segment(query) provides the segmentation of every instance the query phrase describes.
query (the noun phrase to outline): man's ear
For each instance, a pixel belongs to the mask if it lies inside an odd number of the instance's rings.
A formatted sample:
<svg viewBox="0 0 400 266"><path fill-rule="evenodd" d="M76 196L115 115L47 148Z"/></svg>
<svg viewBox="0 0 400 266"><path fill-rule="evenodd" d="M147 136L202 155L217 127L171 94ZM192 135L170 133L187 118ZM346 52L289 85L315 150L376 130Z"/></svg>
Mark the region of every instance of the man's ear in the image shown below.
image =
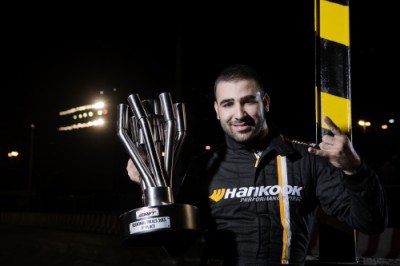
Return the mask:
<svg viewBox="0 0 400 266"><path fill-rule="evenodd" d="M266 113L269 111L270 99L269 95L266 93L265 93L262 100L263 100L264 106L265 106L264 108Z"/></svg>
<svg viewBox="0 0 400 266"><path fill-rule="evenodd" d="M214 109L216 113L216 116L218 120L220 119L219 116L218 109L218 105L216 101L214 101Z"/></svg>

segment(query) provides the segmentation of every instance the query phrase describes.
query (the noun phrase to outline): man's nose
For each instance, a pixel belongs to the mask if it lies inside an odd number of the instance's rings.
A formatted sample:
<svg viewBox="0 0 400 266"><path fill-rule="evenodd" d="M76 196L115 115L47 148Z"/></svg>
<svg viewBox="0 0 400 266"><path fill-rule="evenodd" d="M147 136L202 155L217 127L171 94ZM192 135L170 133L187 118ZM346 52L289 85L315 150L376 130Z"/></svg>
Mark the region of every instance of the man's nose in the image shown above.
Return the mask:
<svg viewBox="0 0 400 266"><path fill-rule="evenodd" d="M235 107L234 113L234 117L237 119L241 119L246 116L247 116L247 114L245 110L243 105L239 104L238 103Z"/></svg>

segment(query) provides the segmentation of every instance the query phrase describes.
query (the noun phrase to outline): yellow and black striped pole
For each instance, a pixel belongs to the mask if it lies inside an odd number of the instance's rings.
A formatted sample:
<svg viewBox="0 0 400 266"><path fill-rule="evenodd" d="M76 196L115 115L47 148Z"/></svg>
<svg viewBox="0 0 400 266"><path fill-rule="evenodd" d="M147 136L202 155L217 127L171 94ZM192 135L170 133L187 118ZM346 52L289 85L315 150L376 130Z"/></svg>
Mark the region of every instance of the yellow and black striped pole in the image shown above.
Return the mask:
<svg viewBox="0 0 400 266"><path fill-rule="evenodd" d="M351 127L352 123L351 118L351 86L350 63L350 41L349 0L314 0L314 15L315 45L315 82L316 116L316 143L320 142L322 136L329 133L329 129L323 121L323 116L329 116L351 139L352 135ZM319 240L319 260L334 262L356 262L357 257L356 252L356 233L353 229L320 211L318 218Z"/></svg>
<svg viewBox="0 0 400 266"><path fill-rule="evenodd" d="M336 124L346 133L351 137L351 113L350 52L350 38L349 9L348 0L315 0L315 14L316 52L316 106L317 140L320 140L321 135L328 133L328 127L323 121L323 117L327 115L331 117Z"/></svg>

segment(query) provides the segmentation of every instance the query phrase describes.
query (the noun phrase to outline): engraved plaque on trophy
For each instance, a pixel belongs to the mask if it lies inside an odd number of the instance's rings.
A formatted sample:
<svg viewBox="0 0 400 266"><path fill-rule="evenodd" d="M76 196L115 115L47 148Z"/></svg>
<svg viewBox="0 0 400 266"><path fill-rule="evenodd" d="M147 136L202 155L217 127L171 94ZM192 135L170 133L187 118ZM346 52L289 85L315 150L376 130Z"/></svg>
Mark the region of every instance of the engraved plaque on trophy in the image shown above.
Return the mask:
<svg viewBox="0 0 400 266"><path fill-rule="evenodd" d="M172 181L177 160L180 154L182 145L187 135L185 105L181 103L173 103L170 93L164 92L159 95L158 99L151 99L141 100L139 94L132 94L127 97L128 104L118 104L117 135L122 142L131 159L140 173L140 184L142 192L143 207L137 208L124 213L120 216L122 227L122 243L128 245L146 246L153 245L161 245L169 240L181 237L197 237L200 231L199 212L196 206L175 203L172 190Z"/></svg>

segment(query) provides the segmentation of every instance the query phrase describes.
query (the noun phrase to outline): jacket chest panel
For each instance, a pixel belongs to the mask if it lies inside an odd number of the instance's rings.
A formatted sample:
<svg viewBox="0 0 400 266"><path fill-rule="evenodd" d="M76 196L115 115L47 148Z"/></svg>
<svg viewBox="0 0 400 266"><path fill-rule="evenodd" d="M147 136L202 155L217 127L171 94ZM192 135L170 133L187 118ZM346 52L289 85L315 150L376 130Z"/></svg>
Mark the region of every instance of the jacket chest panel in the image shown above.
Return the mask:
<svg viewBox="0 0 400 266"><path fill-rule="evenodd" d="M278 173L279 169L276 157L268 161L264 161L256 168L253 164L255 160L251 158L253 160L227 160L222 162L218 170L212 177L209 189L209 203L211 210L215 209L226 208L230 215L237 212L242 211L263 214L279 213L280 203L283 198L288 199L289 205L299 205L302 201L302 192L301 179L296 177L291 163L287 165L285 181L282 181L283 177Z"/></svg>
<svg viewBox="0 0 400 266"><path fill-rule="evenodd" d="M211 208L216 207L230 206L236 209L254 209L255 205L259 205L257 198L264 195L270 196L275 193L275 187L277 184L277 178L276 161L274 160L263 166L262 170L255 168L256 157L252 156L249 156L241 159L233 158L222 162L218 170L211 178L211 182L209 188L209 196Z"/></svg>

